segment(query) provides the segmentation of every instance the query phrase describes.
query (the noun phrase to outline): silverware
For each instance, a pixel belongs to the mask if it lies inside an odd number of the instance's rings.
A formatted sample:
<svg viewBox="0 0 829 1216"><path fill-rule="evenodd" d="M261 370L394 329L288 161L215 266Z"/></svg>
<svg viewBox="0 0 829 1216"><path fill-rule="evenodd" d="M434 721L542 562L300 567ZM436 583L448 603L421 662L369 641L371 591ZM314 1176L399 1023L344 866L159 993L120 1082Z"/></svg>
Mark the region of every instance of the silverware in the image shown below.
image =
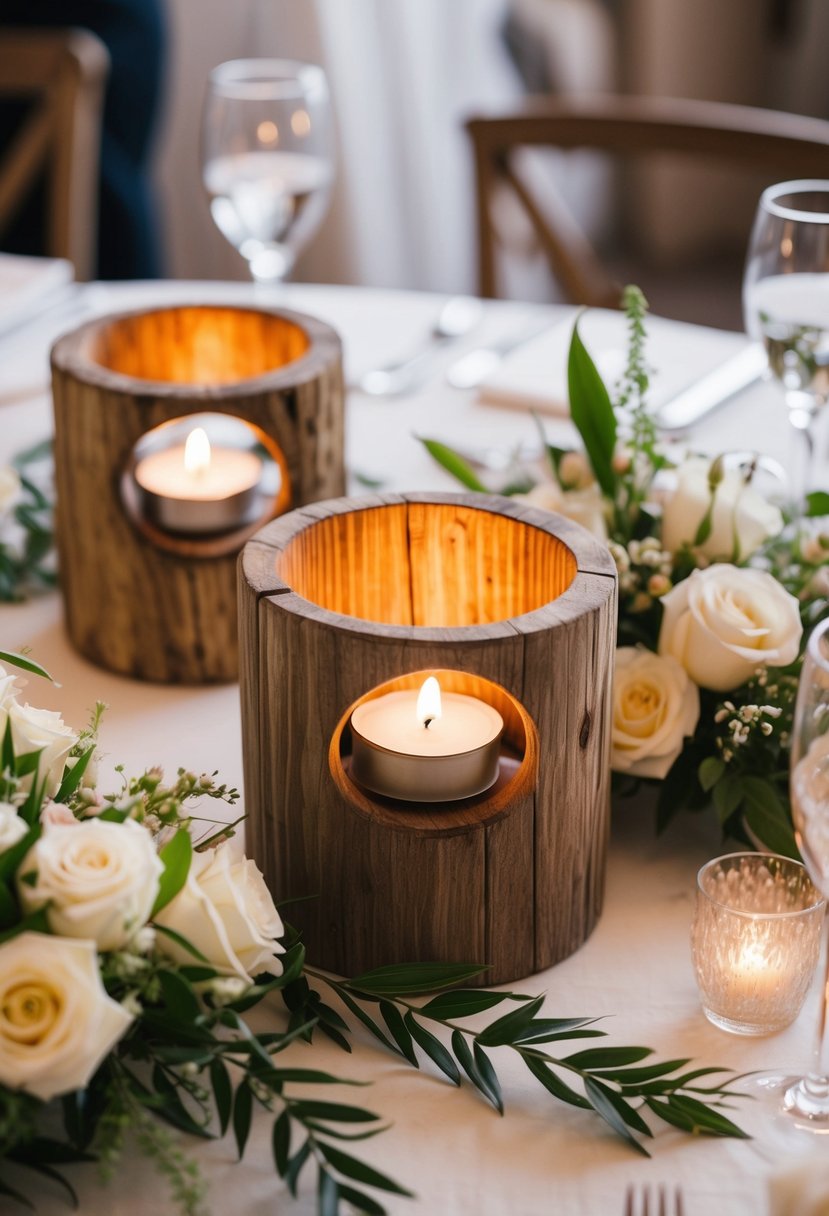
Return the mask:
<svg viewBox="0 0 829 1216"><path fill-rule="evenodd" d="M544 322L510 335L500 340L475 349L462 356L450 365L446 373L446 379L453 388L467 389L479 386L495 369L507 354L517 349L551 328L556 323L547 317Z"/></svg>
<svg viewBox="0 0 829 1216"><path fill-rule="evenodd" d="M448 299L439 311L428 334L413 352L405 358L368 371L360 378L358 386L364 393L374 396L393 396L411 392L421 384L428 374L435 351L465 335L478 324L483 314L483 303L474 297L460 296Z"/></svg>
<svg viewBox="0 0 829 1216"><path fill-rule="evenodd" d="M639 1186L630 1185L627 1190L625 1199L624 1216L684 1216L685 1211L682 1191L679 1186L669 1188L663 1185L653 1190L647 1184Z"/></svg>
<svg viewBox="0 0 829 1216"><path fill-rule="evenodd" d="M761 344L751 344L706 375L697 380L662 406L657 412L655 421L661 430L680 430L688 428L709 412L723 404L760 377L768 366L768 359Z"/></svg>

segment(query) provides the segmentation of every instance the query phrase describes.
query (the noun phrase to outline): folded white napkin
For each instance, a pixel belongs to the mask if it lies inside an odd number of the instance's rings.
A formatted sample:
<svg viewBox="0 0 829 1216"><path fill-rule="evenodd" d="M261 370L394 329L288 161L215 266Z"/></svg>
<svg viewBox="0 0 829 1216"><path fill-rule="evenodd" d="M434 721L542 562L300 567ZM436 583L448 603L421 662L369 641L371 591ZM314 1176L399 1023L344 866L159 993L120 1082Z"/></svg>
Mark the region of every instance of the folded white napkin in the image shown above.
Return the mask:
<svg viewBox="0 0 829 1216"><path fill-rule="evenodd" d="M770 1216L829 1216L829 1160L824 1149L819 1154L809 1155L773 1176L770 1181Z"/></svg>
<svg viewBox="0 0 829 1216"><path fill-rule="evenodd" d="M484 381L479 390L480 401L502 407L509 406L560 416L568 415L567 358L573 325L569 322L561 323L515 350ZM646 357L652 371L649 399L653 408L658 409L700 378L717 369L751 344L745 336L650 316L647 323ZM605 382L611 390L624 369L628 339L627 321L622 313L591 308L579 319L579 333Z"/></svg>
<svg viewBox="0 0 829 1216"><path fill-rule="evenodd" d="M0 334L27 320L51 298L64 289L74 279L74 269L70 262L64 259L31 257L0 253Z"/></svg>

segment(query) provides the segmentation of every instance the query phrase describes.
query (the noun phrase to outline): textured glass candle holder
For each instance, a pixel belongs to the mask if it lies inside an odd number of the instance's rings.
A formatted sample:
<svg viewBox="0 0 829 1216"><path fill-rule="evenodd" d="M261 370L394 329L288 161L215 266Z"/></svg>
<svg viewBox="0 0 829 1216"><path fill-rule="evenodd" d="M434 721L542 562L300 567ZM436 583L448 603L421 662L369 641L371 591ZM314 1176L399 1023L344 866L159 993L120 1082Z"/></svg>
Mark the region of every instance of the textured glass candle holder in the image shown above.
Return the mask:
<svg viewBox="0 0 829 1216"><path fill-rule="evenodd" d="M773 855L740 852L710 861L698 873L696 913L692 930L692 956L704 1012L712 1023L735 1034L760 1035L776 1032L793 1022L803 1005L818 960L824 901L799 862Z"/></svg>

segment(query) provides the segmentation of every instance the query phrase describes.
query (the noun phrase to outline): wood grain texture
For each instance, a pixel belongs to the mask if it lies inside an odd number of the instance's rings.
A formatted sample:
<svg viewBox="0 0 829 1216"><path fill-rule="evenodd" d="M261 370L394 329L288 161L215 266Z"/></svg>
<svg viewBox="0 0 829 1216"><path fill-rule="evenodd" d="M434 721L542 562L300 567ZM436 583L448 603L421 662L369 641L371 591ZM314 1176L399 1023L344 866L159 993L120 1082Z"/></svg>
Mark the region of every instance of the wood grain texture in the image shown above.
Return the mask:
<svg viewBox="0 0 829 1216"><path fill-rule="evenodd" d="M415 959L486 961L492 968L482 983L509 982L563 958L586 939L601 909L608 826L610 692L615 628L615 572L610 558L584 530L546 512L491 496L405 494L318 503L272 521L248 544L241 560L241 686L249 846L279 900L317 893L320 898L297 905L294 913L314 962L341 973ZM491 791L464 801L421 808L368 794L351 781L348 769L348 720L355 703L397 687L415 687L433 670L447 689L480 696L498 708L506 722L501 779ZM517 614L490 620L499 609Z"/></svg>
<svg viewBox="0 0 829 1216"><path fill-rule="evenodd" d="M68 632L75 647L92 661L111 670L156 682L191 683L234 680L238 670L236 566L238 551L261 523L220 538L177 538L133 521L122 500L121 481L137 441L149 430L182 416L208 411L240 417L280 452L284 493L271 505L274 511L343 491L343 391L340 340L324 323L295 314L190 306L93 321L59 340L52 352L58 547ZM139 369L142 341L146 371L161 377L163 351L168 355L169 378L139 378L121 368ZM234 375L253 371L251 378L218 383L222 350ZM189 366L192 382L180 381Z"/></svg>

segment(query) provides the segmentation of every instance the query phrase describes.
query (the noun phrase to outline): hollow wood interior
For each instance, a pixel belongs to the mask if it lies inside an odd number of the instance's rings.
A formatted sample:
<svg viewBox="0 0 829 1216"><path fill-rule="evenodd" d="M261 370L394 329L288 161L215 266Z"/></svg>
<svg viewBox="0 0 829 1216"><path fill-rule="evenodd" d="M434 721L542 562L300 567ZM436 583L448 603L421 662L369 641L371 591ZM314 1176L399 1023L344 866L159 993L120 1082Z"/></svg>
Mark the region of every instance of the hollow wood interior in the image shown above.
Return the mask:
<svg viewBox="0 0 829 1216"><path fill-rule="evenodd" d="M402 503L326 517L295 535L277 559L277 574L300 596L328 610L386 624L451 627L487 624L531 612L562 595L578 573L575 555L561 540L538 528L500 514L455 503Z"/></svg>
<svg viewBox="0 0 829 1216"><path fill-rule="evenodd" d="M538 737L535 725L524 707L501 686L480 676L453 669L426 669L402 675L369 690L348 708L338 723L329 747L329 767L335 784L348 803L361 814L386 826L401 830L412 830L425 835L454 834L495 821L508 813L535 784L538 770ZM368 792L352 780L349 771L351 742L349 724L351 715L358 705L391 692L419 688L430 674L437 677L443 691L475 696L498 710L504 721L501 774L493 787L472 798L418 806Z"/></svg>
<svg viewBox="0 0 829 1216"><path fill-rule="evenodd" d="M310 338L302 327L285 317L251 309L215 306L184 306L155 310L108 320L91 331L87 355L91 361L115 372L143 380L198 385L221 385L261 376L279 369L303 356L310 347Z"/></svg>

